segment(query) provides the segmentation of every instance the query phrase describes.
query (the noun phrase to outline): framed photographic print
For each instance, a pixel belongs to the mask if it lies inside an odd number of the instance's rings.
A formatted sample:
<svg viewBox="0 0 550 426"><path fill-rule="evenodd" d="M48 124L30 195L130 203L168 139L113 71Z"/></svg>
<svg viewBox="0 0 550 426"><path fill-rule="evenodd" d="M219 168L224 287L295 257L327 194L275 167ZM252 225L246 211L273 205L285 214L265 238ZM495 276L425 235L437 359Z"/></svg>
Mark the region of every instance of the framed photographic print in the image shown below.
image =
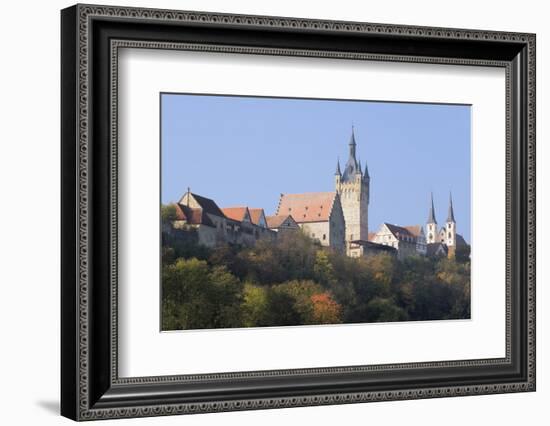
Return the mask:
<svg viewBox="0 0 550 426"><path fill-rule="evenodd" d="M86 5L76 5L61 12L62 40L62 415L75 420L84 420L530 391L535 391L535 36L531 34Z"/></svg>

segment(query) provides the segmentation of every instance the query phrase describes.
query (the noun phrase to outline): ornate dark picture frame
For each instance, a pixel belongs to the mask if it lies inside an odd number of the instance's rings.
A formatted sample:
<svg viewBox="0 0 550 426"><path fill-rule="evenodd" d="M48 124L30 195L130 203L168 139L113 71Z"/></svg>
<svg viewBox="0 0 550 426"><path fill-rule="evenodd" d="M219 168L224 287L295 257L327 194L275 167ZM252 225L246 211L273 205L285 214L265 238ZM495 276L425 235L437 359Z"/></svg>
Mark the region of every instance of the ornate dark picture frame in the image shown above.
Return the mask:
<svg viewBox="0 0 550 426"><path fill-rule="evenodd" d="M77 5L61 11L62 87L62 178L61 389L61 414L75 420L84 420L255 409L527 391L535 391L535 35L530 34L237 15L84 5ZM355 366L329 366L325 368L177 376L119 378L117 363L117 83L117 51L121 47L176 49L333 58L503 67L506 71L507 132L506 177L506 354L505 358L422 363Z"/></svg>

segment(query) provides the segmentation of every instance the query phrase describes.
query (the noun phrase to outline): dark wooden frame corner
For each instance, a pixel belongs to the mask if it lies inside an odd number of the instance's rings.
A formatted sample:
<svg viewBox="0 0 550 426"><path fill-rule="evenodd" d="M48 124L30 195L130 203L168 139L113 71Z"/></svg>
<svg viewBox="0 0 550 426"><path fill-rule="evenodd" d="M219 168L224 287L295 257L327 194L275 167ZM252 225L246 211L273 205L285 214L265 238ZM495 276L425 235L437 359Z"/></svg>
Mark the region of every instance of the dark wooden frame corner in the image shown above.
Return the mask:
<svg viewBox="0 0 550 426"><path fill-rule="evenodd" d="M253 16L86 5L76 5L61 11L62 189L61 378L61 414L75 420L81 420L284 407L527 391L535 389L535 35L517 33ZM505 358L371 366L330 366L320 369L290 370L185 376L119 378L117 366L117 306L116 257L117 253L116 92L117 52L120 47L210 50L271 55L291 55L351 59L505 67L507 80L506 251L507 311L507 349Z"/></svg>

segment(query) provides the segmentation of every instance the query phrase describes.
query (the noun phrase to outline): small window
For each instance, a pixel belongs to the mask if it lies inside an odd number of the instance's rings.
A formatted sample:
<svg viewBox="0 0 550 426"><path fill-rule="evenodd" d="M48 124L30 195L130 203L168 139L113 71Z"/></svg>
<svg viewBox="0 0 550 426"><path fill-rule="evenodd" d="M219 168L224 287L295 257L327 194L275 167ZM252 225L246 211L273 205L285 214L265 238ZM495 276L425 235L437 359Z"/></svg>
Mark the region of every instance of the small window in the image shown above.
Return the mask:
<svg viewBox="0 0 550 426"><path fill-rule="evenodd" d="M451 234L449 231L448 236L448 238L451 239Z"/></svg>
<svg viewBox="0 0 550 426"><path fill-rule="evenodd" d="M326 240L326 234L323 234L322 239L325 240Z"/></svg>

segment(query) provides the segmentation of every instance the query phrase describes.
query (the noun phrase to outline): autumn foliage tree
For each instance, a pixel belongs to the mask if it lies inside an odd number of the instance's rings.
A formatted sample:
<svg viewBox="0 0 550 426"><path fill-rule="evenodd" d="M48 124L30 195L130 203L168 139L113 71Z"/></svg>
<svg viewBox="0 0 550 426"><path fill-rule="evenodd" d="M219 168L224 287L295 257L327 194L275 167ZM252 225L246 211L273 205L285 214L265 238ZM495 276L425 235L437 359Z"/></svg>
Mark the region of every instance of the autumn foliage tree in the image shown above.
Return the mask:
<svg viewBox="0 0 550 426"><path fill-rule="evenodd" d="M163 235L162 260L162 328L166 330L208 328L250 327L424 320L470 318L470 256L462 256L454 260L415 256L400 260L388 253L358 258L351 258L321 246L300 232L286 234L275 241L259 241L254 247L225 246L210 248L198 245L192 234ZM173 211L165 210L162 217L172 218Z"/></svg>

